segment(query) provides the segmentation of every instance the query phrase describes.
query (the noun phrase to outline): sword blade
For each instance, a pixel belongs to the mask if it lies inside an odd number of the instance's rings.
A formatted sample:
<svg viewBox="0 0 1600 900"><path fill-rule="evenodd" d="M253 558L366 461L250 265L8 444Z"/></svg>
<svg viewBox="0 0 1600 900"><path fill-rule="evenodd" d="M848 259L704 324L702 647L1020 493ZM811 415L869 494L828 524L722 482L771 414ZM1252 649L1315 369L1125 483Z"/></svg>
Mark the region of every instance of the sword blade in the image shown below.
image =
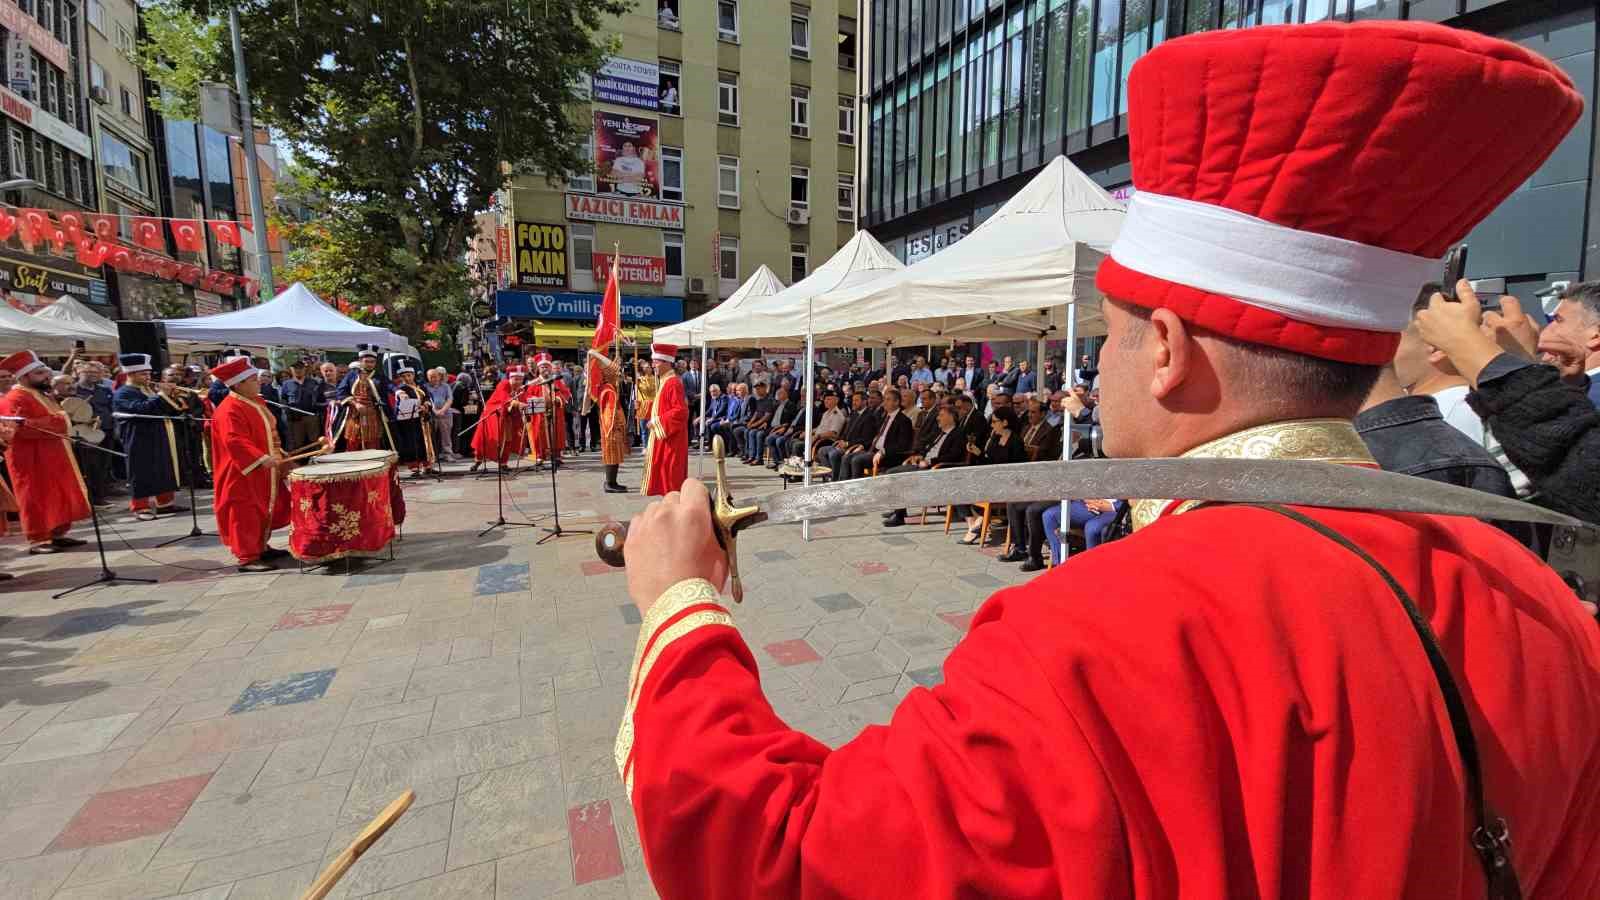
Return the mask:
<svg viewBox="0 0 1600 900"><path fill-rule="evenodd" d="M1581 520L1521 501L1411 476L1362 467L1300 460L1159 458L1155 459L1103 459L963 467L891 475L792 489L738 505L757 504L766 522L779 523L909 507L983 502L1013 502L1065 499L1154 498L1232 502L1263 502L1322 507L1437 514L1586 528L1596 527Z"/></svg>

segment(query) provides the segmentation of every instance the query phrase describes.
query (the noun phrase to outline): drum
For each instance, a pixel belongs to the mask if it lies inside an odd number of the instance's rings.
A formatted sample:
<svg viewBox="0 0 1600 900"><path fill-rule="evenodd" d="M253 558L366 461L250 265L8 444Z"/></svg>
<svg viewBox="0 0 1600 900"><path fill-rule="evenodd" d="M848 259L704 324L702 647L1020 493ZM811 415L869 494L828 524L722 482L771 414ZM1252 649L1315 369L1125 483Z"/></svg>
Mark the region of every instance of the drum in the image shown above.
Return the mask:
<svg viewBox="0 0 1600 900"><path fill-rule="evenodd" d="M293 470L288 477L291 507L290 551L299 561L315 563L351 556L371 556L381 553L395 537L396 527L392 511L393 466L380 459L374 460L320 463Z"/></svg>
<svg viewBox="0 0 1600 900"><path fill-rule="evenodd" d="M312 459L312 465L320 465L351 462L382 462L390 469L392 482L390 494L392 518L396 526L402 526L406 519L406 508L400 484L397 466L398 454L390 450L375 449L371 450L348 451L323 454Z"/></svg>

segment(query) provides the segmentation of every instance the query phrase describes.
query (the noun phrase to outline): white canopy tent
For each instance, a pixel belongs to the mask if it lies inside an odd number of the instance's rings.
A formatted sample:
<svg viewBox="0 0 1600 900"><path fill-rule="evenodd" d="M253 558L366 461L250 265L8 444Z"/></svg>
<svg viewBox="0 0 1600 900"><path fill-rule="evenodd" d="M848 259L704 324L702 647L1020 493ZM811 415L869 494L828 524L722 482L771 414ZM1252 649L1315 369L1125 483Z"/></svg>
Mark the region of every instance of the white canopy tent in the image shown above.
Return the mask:
<svg viewBox="0 0 1600 900"><path fill-rule="evenodd" d="M63 295L50 305L33 314L35 321L50 322L55 326L84 334L85 348L99 352L115 352L120 349L120 338L118 330L114 322L88 308L70 295Z"/></svg>
<svg viewBox="0 0 1600 900"><path fill-rule="evenodd" d="M202 344L253 347L298 347L310 349L349 350L362 343L373 344L392 351L416 354L404 338L385 329L362 324L342 314L318 298L302 284L298 282L266 303L234 311L199 317L164 320L169 340Z"/></svg>
<svg viewBox="0 0 1600 900"><path fill-rule="evenodd" d="M748 312L753 300L774 295L784 290L783 282L763 263L732 295L704 314L684 322L655 329L652 340L677 346L701 346L707 333L715 330L719 325L733 321L736 316Z"/></svg>
<svg viewBox="0 0 1600 900"><path fill-rule="evenodd" d="M65 324L26 313L13 307L8 303L0 302L0 350L8 353L25 349L47 354L69 353L79 340L89 344L94 335L89 332L69 327Z"/></svg>

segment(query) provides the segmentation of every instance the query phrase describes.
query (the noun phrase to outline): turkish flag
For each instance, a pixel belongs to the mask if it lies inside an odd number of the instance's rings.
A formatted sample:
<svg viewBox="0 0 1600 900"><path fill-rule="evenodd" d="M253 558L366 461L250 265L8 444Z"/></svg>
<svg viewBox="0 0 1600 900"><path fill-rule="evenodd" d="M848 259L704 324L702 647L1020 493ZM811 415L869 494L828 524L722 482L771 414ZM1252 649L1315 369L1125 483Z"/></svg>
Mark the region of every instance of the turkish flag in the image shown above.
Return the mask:
<svg viewBox="0 0 1600 900"><path fill-rule="evenodd" d="M21 222L19 230L19 236L23 244L31 251L39 243L50 239L55 230L55 224L46 211L38 209L22 209L21 214Z"/></svg>
<svg viewBox="0 0 1600 900"><path fill-rule="evenodd" d="M82 238L84 219L83 214L77 212L67 211L59 214L59 221L67 239L75 244Z"/></svg>
<svg viewBox="0 0 1600 900"><path fill-rule="evenodd" d="M0 241L6 240L16 231L18 224L18 218L6 210L0 208Z"/></svg>
<svg viewBox="0 0 1600 900"><path fill-rule="evenodd" d="M156 270L156 274L163 279L173 281L182 265L174 260L168 259L161 259L157 265Z"/></svg>
<svg viewBox="0 0 1600 900"><path fill-rule="evenodd" d="M237 278L233 274L223 272L214 273L212 290L217 293L228 295L233 294Z"/></svg>
<svg viewBox="0 0 1600 900"><path fill-rule="evenodd" d="M117 246L111 252L109 256L109 263L112 268L120 272L130 271L133 266L133 251L127 247Z"/></svg>
<svg viewBox="0 0 1600 900"><path fill-rule="evenodd" d="M85 223L89 225L95 236L104 241L114 241L118 235L119 227L119 217L115 215L98 215L90 214L83 217Z"/></svg>
<svg viewBox="0 0 1600 900"><path fill-rule="evenodd" d="M177 250L192 252L202 252L205 244L204 234L200 220L172 219L169 223Z"/></svg>
<svg viewBox="0 0 1600 900"><path fill-rule="evenodd" d="M64 229L57 228L48 233L48 238L52 246L52 253L59 255L68 255L67 246L68 240Z"/></svg>
<svg viewBox="0 0 1600 900"><path fill-rule="evenodd" d="M246 276L242 276L238 279L243 286L246 296L252 299L258 298L260 291L260 283L256 280Z"/></svg>
<svg viewBox="0 0 1600 900"><path fill-rule="evenodd" d="M112 245L85 237L77 243L77 262L87 268L94 269L102 266L112 251Z"/></svg>
<svg viewBox="0 0 1600 900"><path fill-rule="evenodd" d="M617 256L613 255L611 268L591 344L594 351L607 356L620 332L620 288ZM603 374L599 361L587 356L585 374L589 384L598 385L603 381Z"/></svg>
<svg viewBox="0 0 1600 900"><path fill-rule="evenodd" d="M188 265L180 266L177 276L178 280L187 285L194 286L200 279L201 271L198 266Z"/></svg>
<svg viewBox="0 0 1600 900"><path fill-rule="evenodd" d="M131 216L134 243L145 248L156 250L166 250L166 245L161 226L161 219L152 217Z"/></svg>
<svg viewBox="0 0 1600 900"><path fill-rule="evenodd" d="M234 247L243 248L243 241L239 223L231 220L207 220L213 234L219 243L226 244Z"/></svg>

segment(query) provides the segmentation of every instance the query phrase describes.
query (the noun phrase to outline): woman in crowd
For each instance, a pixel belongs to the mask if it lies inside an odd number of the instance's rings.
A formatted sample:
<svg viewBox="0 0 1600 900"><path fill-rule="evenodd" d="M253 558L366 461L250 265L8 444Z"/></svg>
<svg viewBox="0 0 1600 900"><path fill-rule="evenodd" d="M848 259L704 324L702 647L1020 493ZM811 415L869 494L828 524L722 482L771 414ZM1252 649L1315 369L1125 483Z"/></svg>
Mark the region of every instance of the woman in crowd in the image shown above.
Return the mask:
<svg viewBox="0 0 1600 900"><path fill-rule="evenodd" d="M1006 407L994 411L990 418L991 434L982 449L969 441L968 452L977 464L1002 464L1026 461L1026 457L1018 419L1014 410ZM966 535L958 542L965 545L978 544L982 519L973 509L968 511Z"/></svg>

